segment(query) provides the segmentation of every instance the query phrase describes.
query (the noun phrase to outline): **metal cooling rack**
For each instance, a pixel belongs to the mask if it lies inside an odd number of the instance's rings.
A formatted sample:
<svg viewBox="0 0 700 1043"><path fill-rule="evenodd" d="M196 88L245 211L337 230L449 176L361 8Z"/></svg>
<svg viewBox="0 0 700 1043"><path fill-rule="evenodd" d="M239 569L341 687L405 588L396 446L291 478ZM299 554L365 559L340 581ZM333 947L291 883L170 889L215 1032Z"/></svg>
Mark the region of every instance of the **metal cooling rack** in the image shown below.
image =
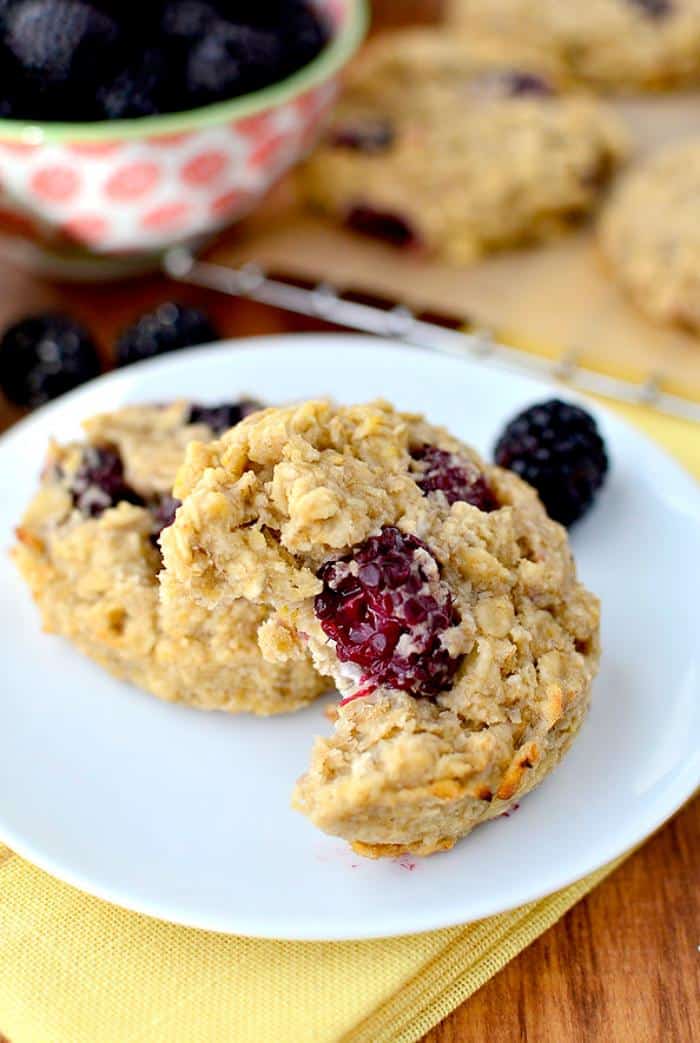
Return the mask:
<svg viewBox="0 0 700 1043"><path fill-rule="evenodd" d="M487 364L513 369L624 403L641 404L663 413L700 424L700 404L664 391L662 374L653 374L642 383L630 382L587 369L578 364L577 353L571 352L556 360L546 359L498 342L487 330L466 331L443 326L421 318L401 304L383 307L350 299L328 284L322 283L310 288L268 276L259 266L250 263L236 269L200 260L186 248L177 247L169 251L164 258L164 269L172 279L255 301L358 331L391 338L442 354L478 359Z"/></svg>

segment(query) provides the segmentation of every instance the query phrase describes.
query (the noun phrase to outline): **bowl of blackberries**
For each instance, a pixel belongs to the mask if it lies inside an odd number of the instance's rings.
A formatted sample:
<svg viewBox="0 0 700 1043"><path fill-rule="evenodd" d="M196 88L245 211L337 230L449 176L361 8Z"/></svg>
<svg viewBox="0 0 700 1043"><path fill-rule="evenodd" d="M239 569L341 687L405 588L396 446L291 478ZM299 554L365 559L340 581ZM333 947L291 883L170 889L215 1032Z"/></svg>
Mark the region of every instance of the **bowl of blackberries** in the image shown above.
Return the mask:
<svg viewBox="0 0 700 1043"><path fill-rule="evenodd" d="M362 39L366 21L366 0L149 0L139 5L117 0L0 0L0 248L19 260L66 274L90 275L150 264L172 244L200 242L250 211L281 176L311 148L335 96L339 73Z"/></svg>

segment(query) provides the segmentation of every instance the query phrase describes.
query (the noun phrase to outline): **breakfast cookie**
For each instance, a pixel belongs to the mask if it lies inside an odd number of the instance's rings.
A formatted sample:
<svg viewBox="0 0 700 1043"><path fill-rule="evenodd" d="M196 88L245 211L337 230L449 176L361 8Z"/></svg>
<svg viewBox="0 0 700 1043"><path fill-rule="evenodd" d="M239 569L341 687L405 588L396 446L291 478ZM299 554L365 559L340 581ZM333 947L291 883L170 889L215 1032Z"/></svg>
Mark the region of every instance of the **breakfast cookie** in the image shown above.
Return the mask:
<svg viewBox="0 0 700 1043"><path fill-rule="evenodd" d="M636 168L620 183L600 221L599 241L617 279L644 312L652 319L684 326L700 334L700 140L667 148Z"/></svg>
<svg viewBox="0 0 700 1043"><path fill-rule="evenodd" d="M486 464L470 448L417 416L401 414L385 403L345 408L320 401L283 409L269 409L247 419L216 443L190 445L174 490L183 504L161 539L166 570L195 605L216 611L243 598L271 612L259 631L260 648L269 662L292 663L310 652L319 672L332 676L343 697L331 738L316 740L309 769L296 786L293 804L326 832L343 837L364 855L381 856L408 849L423 854L450 847L477 824L501 813L511 801L529 790L556 765L576 734L587 709L598 660L598 601L578 583L564 528L548 518L535 492L514 474Z"/></svg>
<svg viewBox="0 0 700 1043"><path fill-rule="evenodd" d="M208 440L220 434L256 406L252 402L212 408L180 402L167 406L132 406L85 422L87 441L51 446L39 489L19 526L15 559L35 598L46 630L63 636L112 673L169 700L206 708L269 714L294 709L314 698L327 687L304 659L291 664L267 664L257 647L257 630L267 614L261 607L242 602L228 606L226 612L191 611L185 614L161 607L159 578L162 562L158 541L161 529L171 523L178 505L171 495L175 472L191 439ZM161 577L164 586L170 589L167 575Z"/></svg>
<svg viewBox="0 0 700 1043"><path fill-rule="evenodd" d="M335 218L350 228L397 245L436 254L456 264L469 263L483 253L507 245L546 238L560 232L594 207L609 177L626 151L626 137L616 118L593 97L559 92L562 80L554 63L539 60L532 52L457 38L436 30L416 30L395 34L372 44L348 81L346 92L322 143L298 174L301 194L309 205Z"/></svg>
<svg viewBox="0 0 700 1043"><path fill-rule="evenodd" d="M502 40L526 41L541 48L558 60L580 81L608 89L653 89L666 88L700 82L700 0L589 0L584 4L559 0L448 0L448 22L471 33L492 33Z"/></svg>

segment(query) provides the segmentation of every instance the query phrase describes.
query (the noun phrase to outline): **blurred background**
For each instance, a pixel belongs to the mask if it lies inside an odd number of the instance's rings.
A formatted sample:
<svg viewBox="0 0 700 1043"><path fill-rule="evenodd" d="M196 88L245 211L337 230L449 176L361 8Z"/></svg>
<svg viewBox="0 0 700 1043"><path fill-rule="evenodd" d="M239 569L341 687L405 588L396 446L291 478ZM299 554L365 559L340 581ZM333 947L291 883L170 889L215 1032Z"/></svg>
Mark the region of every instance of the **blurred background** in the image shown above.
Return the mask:
<svg viewBox="0 0 700 1043"><path fill-rule="evenodd" d="M361 0L269 0L250 26L231 25L230 6L209 0L159 2L144 38L105 1L69 0L70 18L51 0L10 0L5 13L5 120L0 122L0 268L5 292L0 299L0 327L57 309L81 323L98 348L101 369L114 364L117 339L162 302L199 307L221 336L316 328L316 321L167 281L157 273L164 250L181 242L223 266L254 263L301 286L326 280L358 298L406 305L445 324L488 330L500 339L559 364L563 373L579 366L696 401L700 400L700 316L691 299L700 286L698 238L674 244L675 227L657 244L651 229L636 269L624 259L629 219L622 206L607 236L599 229L609 200L626 176L665 148L700 139L700 14L682 5L682 25L661 1L601 0L586 11L541 0L524 8L520 0L373 0L367 43L354 55L367 29ZM108 32L127 40L109 76L84 60ZM369 114L375 139L368 152L346 133ZM186 325L152 340L152 353L181 345ZM1 413L5 425L22 413L22 395L12 391ZM662 267L657 293L645 286L655 265ZM489 147L472 150L489 125ZM95 90L70 88L96 76ZM378 123L386 154L376 149Z"/></svg>

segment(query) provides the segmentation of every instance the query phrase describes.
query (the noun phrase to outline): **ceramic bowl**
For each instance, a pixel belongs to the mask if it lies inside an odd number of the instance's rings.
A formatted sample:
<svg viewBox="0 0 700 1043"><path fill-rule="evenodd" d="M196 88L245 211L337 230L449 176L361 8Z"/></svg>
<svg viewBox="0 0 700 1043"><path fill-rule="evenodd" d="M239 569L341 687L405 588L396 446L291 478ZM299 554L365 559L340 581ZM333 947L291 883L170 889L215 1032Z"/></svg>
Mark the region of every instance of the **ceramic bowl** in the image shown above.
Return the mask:
<svg viewBox="0 0 700 1043"><path fill-rule="evenodd" d="M274 183L311 148L337 92L339 74L364 36L367 20L366 0L315 0L334 28L330 42L314 61L289 78L254 93L191 111L139 119L67 124L0 120L0 253L34 269L64 277L91 278L108 277L155 266L164 250L176 244L196 245L251 211Z"/></svg>

